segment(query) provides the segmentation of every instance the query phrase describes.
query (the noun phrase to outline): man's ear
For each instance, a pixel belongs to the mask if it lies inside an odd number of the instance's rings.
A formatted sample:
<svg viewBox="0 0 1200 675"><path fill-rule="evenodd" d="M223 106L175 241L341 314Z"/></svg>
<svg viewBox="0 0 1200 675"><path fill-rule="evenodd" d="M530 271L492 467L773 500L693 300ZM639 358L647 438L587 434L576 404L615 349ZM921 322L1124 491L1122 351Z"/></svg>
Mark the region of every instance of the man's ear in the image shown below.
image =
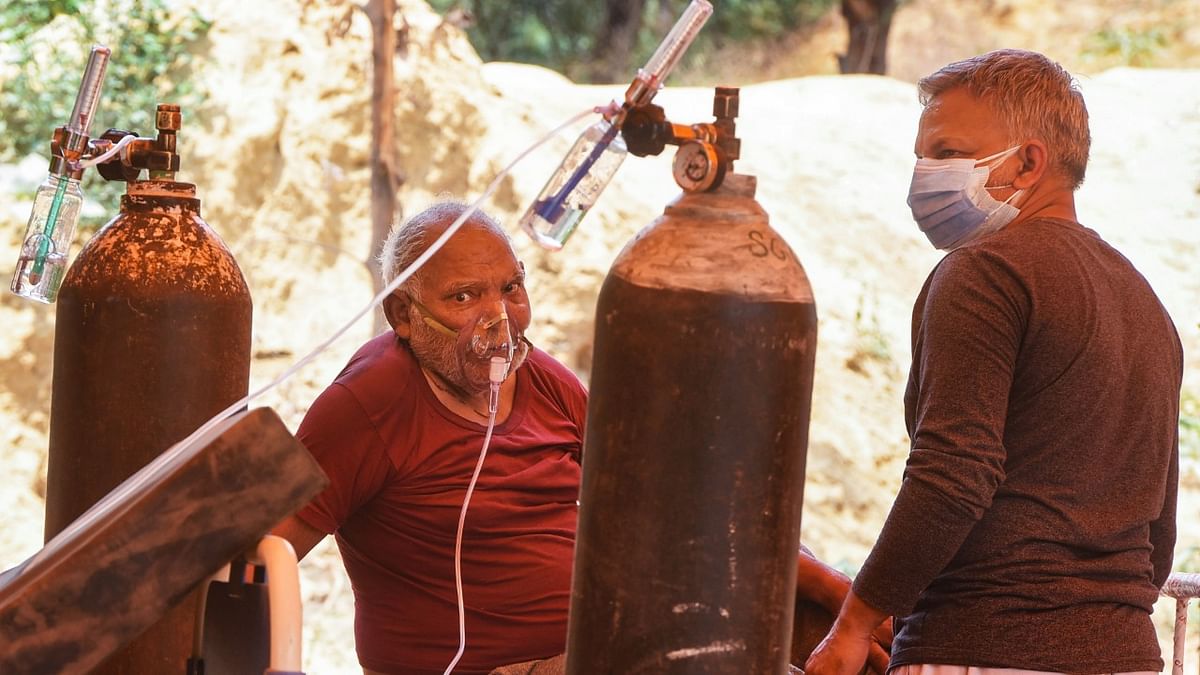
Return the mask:
<svg viewBox="0 0 1200 675"><path fill-rule="evenodd" d="M1041 182L1050 170L1050 156L1046 146L1041 140L1033 139L1025 143L1021 149L1017 151L1016 157L1020 163L1017 174L1012 181L1013 188L1021 190L1028 189Z"/></svg>
<svg viewBox="0 0 1200 675"><path fill-rule="evenodd" d="M383 300L382 307L387 320L396 335L403 339L408 339L411 335L410 313L411 299L406 293L398 291L389 295Z"/></svg>

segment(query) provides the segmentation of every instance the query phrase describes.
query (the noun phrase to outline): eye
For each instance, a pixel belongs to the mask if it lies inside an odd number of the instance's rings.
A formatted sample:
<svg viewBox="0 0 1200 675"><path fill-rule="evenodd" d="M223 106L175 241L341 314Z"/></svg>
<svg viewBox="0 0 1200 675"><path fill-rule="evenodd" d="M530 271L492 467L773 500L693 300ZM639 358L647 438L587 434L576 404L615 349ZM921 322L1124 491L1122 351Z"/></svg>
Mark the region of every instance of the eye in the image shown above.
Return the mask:
<svg viewBox="0 0 1200 675"><path fill-rule="evenodd" d="M464 303L469 302L472 298L471 292L463 291L459 291L452 296L453 301L457 303Z"/></svg>
<svg viewBox="0 0 1200 675"><path fill-rule="evenodd" d="M523 281L517 280L519 281L514 281L507 284L502 289L505 294L509 294L517 292L523 288Z"/></svg>

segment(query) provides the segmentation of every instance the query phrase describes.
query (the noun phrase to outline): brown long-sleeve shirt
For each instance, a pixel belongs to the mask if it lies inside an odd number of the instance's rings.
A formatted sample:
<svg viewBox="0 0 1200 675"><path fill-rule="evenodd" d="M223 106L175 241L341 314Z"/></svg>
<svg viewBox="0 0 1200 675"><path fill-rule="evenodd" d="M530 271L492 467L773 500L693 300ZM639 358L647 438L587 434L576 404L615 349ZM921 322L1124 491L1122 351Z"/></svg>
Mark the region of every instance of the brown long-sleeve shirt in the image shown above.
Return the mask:
<svg viewBox="0 0 1200 675"><path fill-rule="evenodd" d="M1092 231L1070 221L1043 219L1020 223L948 254L932 272L916 303L913 318L913 361L904 405L912 446L899 494L877 542L853 586L866 603L900 618L891 664L930 663L1089 673L1160 670L1162 663L1149 612L1170 570L1175 536L1175 507L1178 473L1178 410L1183 354L1174 325L1146 281L1125 258Z"/></svg>

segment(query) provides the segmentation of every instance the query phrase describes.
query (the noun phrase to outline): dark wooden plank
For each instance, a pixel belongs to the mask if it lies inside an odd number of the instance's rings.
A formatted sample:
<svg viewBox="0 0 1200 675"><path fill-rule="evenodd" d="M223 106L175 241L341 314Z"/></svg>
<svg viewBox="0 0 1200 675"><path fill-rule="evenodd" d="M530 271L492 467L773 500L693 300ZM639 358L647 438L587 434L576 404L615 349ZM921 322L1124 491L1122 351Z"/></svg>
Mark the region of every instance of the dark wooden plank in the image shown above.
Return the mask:
<svg viewBox="0 0 1200 675"><path fill-rule="evenodd" d="M173 447L113 491L18 568L0 576L0 673L85 673L151 625L202 581L239 553L251 547L278 522L302 506L328 483L317 464L271 409L261 408L235 415L192 444Z"/></svg>

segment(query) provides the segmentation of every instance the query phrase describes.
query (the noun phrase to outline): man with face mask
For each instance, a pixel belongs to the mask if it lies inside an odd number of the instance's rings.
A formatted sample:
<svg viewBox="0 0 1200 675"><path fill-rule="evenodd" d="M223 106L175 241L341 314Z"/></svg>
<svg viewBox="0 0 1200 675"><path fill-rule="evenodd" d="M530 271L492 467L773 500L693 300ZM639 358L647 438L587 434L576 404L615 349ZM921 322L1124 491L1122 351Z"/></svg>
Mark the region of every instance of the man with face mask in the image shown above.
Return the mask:
<svg viewBox="0 0 1200 675"><path fill-rule="evenodd" d="M999 675L1027 672L1118 673L1161 670L1163 664L1149 614L1172 565L1178 473L1178 411L1183 355L1173 323L1145 280L1124 257L1076 219L1073 194L1084 178L1090 142L1086 107L1068 72L1038 53L1004 49L946 66L918 83L922 105L909 203L918 225L935 247L949 251L926 280L913 311L913 359L904 407L912 447L896 501L828 636L805 665L808 675L857 674L873 627L889 616L897 617L890 672L899 675Z"/></svg>
<svg viewBox="0 0 1200 675"><path fill-rule="evenodd" d="M383 303L392 330L366 343L310 408L296 434L329 476L332 484L310 504L276 528L302 556L327 534L334 533L355 593L355 636L359 659L367 673L441 674L457 651L459 638L454 555L460 510L482 448L494 406L495 423L486 458L470 502L460 551L467 644L455 673L486 673L496 666L560 654L564 647L587 393L573 373L523 338L532 317L522 269L500 225L479 211L415 275ZM380 259L387 282L414 261L467 207L444 201L425 210L391 233Z"/></svg>

